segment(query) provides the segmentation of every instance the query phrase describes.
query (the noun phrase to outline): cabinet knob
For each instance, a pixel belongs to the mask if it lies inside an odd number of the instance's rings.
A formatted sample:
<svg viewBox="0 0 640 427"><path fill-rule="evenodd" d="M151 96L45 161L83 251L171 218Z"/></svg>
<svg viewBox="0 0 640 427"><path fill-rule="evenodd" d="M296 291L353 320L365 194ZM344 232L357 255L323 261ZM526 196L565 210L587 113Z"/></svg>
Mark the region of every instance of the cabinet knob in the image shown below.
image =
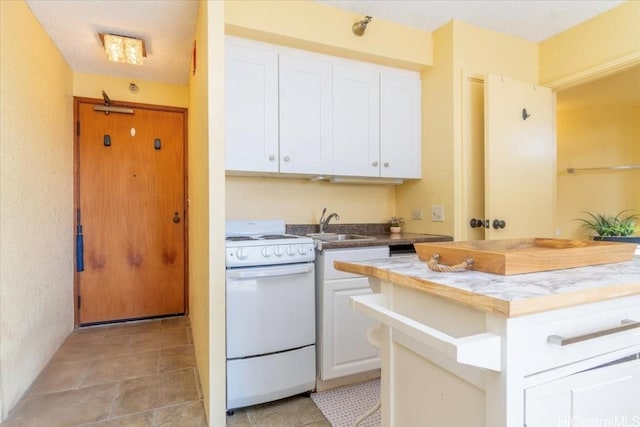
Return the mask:
<svg viewBox="0 0 640 427"><path fill-rule="evenodd" d="M275 156L274 155L270 155L268 159L271 161L274 161L275 160Z"/></svg>
<svg viewBox="0 0 640 427"><path fill-rule="evenodd" d="M389 162L386 162L382 165L385 167L389 167Z"/></svg>
<svg viewBox="0 0 640 427"><path fill-rule="evenodd" d="M286 162L289 162L290 160L289 156L286 156L282 159Z"/></svg>
<svg viewBox="0 0 640 427"><path fill-rule="evenodd" d="M372 166L377 167L378 166L378 162L376 161L375 160L372 164Z"/></svg>

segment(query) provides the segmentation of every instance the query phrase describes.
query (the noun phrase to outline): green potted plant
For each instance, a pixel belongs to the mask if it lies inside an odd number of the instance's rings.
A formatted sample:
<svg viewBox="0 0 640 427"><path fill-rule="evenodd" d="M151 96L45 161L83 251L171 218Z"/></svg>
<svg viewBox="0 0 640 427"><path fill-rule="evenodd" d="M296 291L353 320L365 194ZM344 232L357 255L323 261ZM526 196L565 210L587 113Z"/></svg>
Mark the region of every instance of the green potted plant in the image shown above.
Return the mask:
<svg viewBox="0 0 640 427"><path fill-rule="evenodd" d="M393 233L400 233L402 225L404 222L402 217L397 217L393 216L390 220L390 232Z"/></svg>
<svg viewBox="0 0 640 427"><path fill-rule="evenodd" d="M595 233L593 240L601 240L625 242L640 244L640 236L631 236L636 230L636 221L640 218L640 214L628 210L619 212L615 215L601 214L594 214L589 212L585 212L590 218L577 218L583 223L583 227Z"/></svg>

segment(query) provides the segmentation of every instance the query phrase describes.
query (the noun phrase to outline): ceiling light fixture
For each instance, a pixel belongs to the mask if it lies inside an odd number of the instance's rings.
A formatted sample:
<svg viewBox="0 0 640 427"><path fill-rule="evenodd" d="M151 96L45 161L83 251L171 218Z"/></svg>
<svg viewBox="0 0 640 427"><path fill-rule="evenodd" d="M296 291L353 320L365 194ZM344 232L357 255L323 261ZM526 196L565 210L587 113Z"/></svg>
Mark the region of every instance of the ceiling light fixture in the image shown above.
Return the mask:
<svg viewBox="0 0 640 427"><path fill-rule="evenodd" d="M143 57L146 57L146 50L144 40L126 36L111 34L99 33L100 38L106 51L108 60L115 62L139 65L143 65Z"/></svg>

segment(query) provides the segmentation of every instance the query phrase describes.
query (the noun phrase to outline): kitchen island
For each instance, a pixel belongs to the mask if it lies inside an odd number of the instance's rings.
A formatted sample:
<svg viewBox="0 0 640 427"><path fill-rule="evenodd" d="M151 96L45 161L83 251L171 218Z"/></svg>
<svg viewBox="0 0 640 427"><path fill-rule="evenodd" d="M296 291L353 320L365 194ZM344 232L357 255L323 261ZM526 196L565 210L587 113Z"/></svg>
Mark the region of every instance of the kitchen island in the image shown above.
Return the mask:
<svg viewBox="0 0 640 427"><path fill-rule="evenodd" d="M487 427L601 425L640 425L640 327L640 257L627 262L512 276L503 276L473 271L450 273L433 273L415 255L353 263L335 262L336 270L370 276L370 283L376 294L353 297L354 308L380 322L380 326L369 332L369 340L381 350L382 368L382 426L483 426Z"/></svg>

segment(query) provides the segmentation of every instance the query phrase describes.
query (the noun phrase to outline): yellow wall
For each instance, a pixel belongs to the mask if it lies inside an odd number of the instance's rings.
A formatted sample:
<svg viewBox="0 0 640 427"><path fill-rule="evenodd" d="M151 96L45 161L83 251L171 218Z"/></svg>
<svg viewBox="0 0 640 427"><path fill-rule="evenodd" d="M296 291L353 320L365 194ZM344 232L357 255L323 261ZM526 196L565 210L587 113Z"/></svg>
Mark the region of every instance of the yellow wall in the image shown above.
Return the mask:
<svg viewBox="0 0 640 427"><path fill-rule="evenodd" d="M4 419L73 328L73 133L72 71L35 18L24 1L0 1L0 213L0 367L0 420Z"/></svg>
<svg viewBox="0 0 640 427"><path fill-rule="evenodd" d="M189 233L190 314L196 355L206 412L211 426L225 425L226 399L225 289L224 226L225 215L224 200L225 187L224 162L224 3L200 0L196 32L197 52L198 61L195 75L189 79Z"/></svg>
<svg viewBox="0 0 640 427"><path fill-rule="evenodd" d="M375 18L369 25L364 35L360 37L354 35L351 29L353 24L361 20L365 16L306 0L227 0L225 10L226 30L228 34L340 56L409 69L420 70L432 64L432 42L430 33Z"/></svg>
<svg viewBox="0 0 640 427"><path fill-rule="evenodd" d="M301 224L318 223L323 207L327 208L329 212L337 212L340 216L340 223L376 223L385 222L395 214L395 186L389 185L336 184L297 179L244 177L227 177L226 197L227 215L229 219L243 220L254 219L285 219L288 224Z"/></svg>
<svg viewBox="0 0 640 427"><path fill-rule="evenodd" d="M585 217L584 211L603 214L615 214L626 209L640 211L640 194L637 187L640 182L640 170L565 173L568 167L585 168L633 164L640 165L640 102L634 105L614 104L589 106L559 111L557 124L558 146L558 224L561 230L561 236L568 238L588 238L590 234L574 218Z"/></svg>
<svg viewBox="0 0 640 427"><path fill-rule="evenodd" d="M178 107L186 108L189 104L189 91L187 85L178 85L132 79L84 73L74 72L73 77L73 96L102 99L102 91L104 90L113 102L121 101ZM129 85L133 82L138 86L139 90L134 93L129 90Z"/></svg>
<svg viewBox="0 0 640 427"><path fill-rule="evenodd" d="M405 219L407 231L424 232L440 234L450 234L452 230L451 221L451 209L453 201L453 153L452 149L453 131L453 100L451 93L454 78L453 69L453 57L454 27L452 21L434 32L434 66L424 71L422 77L422 180L405 183L397 189L397 215ZM430 221L431 204L444 204L446 222L436 223ZM410 219L413 209L423 209L423 219L415 221Z"/></svg>
<svg viewBox="0 0 640 427"><path fill-rule="evenodd" d="M406 230L458 236L464 223L457 215L461 206L462 105L462 73L483 75L487 73L501 74L515 79L536 82L538 66L538 49L537 44L521 39L472 26L460 21L452 21L434 32L434 66L423 73L423 181L401 185L397 193L397 214L409 219L413 210L422 209L424 220L408 220ZM435 204L444 204L445 222L430 222L431 206Z"/></svg>
<svg viewBox="0 0 640 427"><path fill-rule="evenodd" d="M226 311L225 272L225 208L224 129L225 99L224 95L225 85L224 75L225 69L224 54L225 50L224 15L226 5L222 2L208 2L208 54L209 58L208 81L209 127L208 133L209 145L209 201L209 265L210 269L209 286L209 310L210 314L209 325L210 372L209 418L210 426L223 426L226 422Z"/></svg>
<svg viewBox="0 0 640 427"><path fill-rule="evenodd" d="M599 74L608 72L631 64L640 62L640 1L630 0L613 9L545 41L540 44L540 63L539 80L542 84L553 87L557 87L575 82Z"/></svg>
<svg viewBox="0 0 640 427"><path fill-rule="evenodd" d="M363 17L353 13L307 1L229 1L225 2L226 33L319 52L378 63L422 70L432 62L432 34L373 18L363 37L356 37L351 31L351 25ZM365 222L383 222L395 213L395 187L382 185L338 184L323 183L300 179L229 177L227 181L226 215L228 219L265 219L282 218L289 223L316 223L323 207L340 213L342 223Z"/></svg>
<svg viewBox="0 0 640 427"><path fill-rule="evenodd" d="M195 37L197 45L198 64L195 76L191 75L189 83L189 112L188 179L188 189L189 211L188 223L189 231L189 291L190 319L197 363L204 399L205 411L210 414L210 372L209 323L210 319L209 306L209 253L213 248L209 248L209 180L208 143L209 121L208 88L208 37L207 24L208 2L200 1Z"/></svg>
<svg viewBox="0 0 640 427"><path fill-rule="evenodd" d="M582 211L607 214L614 214L625 209L640 210L640 171L608 172L583 172L570 175L566 173L567 167L594 167L640 163L640 146L636 143L640 138L640 107L637 100L634 104L601 104L579 107L557 111L558 168L557 189L557 218L561 236L571 238L587 238L588 234L574 218L583 217ZM594 79L600 78L640 63L640 1L627 1L621 5L540 44L540 80L553 87L571 91L582 91L582 87L572 87ZM562 90L558 95L559 100L563 95Z"/></svg>
<svg viewBox="0 0 640 427"><path fill-rule="evenodd" d="M189 90L189 231L190 315L196 355L206 412L211 426L225 425L226 400L225 289L224 240L224 195L225 191L224 156L224 3L200 0L196 32L198 62L195 75L190 78Z"/></svg>

